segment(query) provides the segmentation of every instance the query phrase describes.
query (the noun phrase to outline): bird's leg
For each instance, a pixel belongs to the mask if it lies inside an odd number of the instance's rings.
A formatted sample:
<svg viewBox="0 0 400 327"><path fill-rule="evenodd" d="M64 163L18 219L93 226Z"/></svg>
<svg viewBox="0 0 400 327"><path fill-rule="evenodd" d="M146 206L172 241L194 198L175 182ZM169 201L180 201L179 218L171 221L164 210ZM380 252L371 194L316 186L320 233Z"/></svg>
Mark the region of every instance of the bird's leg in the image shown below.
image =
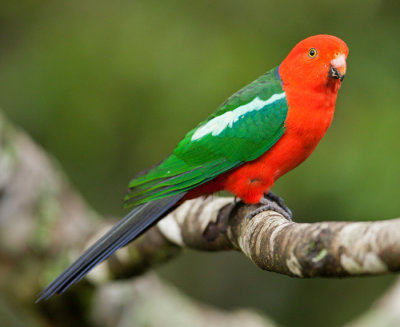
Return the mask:
<svg viewBox="0 0 400 327"><path fill-rule="evenodd" d="M260 201L260 203L264 205L260 207L246 215L245 219L247 220L252 218L258 214L265 211L275 211L279 213L289 221L291 222L292 220L292 212L286 205L283 199L280 197L271 192L269 192L263 196Z"/></svg>
<svg viewBox="0 0 400 327"><path fill-rule="evenodd" d="M286 213L285 218L288 218L288 220L292 221L293 215L291 210L285 203L285 202L282 197L279 196L270 191L261 199L261 204L264 198L267 198L278 204Z"/></svg>

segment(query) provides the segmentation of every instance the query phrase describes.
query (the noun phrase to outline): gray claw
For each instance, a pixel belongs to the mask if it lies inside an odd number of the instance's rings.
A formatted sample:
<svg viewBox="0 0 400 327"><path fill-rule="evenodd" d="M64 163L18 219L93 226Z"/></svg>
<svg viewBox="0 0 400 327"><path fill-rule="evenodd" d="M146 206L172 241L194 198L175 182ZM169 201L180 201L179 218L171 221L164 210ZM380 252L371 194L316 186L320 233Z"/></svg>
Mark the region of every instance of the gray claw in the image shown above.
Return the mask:
<svg viewBox="0 0 400 327"><path fill-rule="evenodd" d="M292 221L293 214L290 208L286 205L284 200L282 198L270 191L265 196L261 201L262 204L264 202L262 201L266 198L271 200L279 205L286 213L285 217L289 217L289 220Z"/></svg>
<svg viewBox="0 0 400 327"><path fill-rule="evenodd" d="M247 223L247 220L252 218L258 214L265 211L275 211L279 213L283 216L289 221L292 222L292 212L286 205L283 199L280 197L271 192L270 192L264 196L261 200L260 203L265 205L260 207L246 215L245 220Z"/></svg>

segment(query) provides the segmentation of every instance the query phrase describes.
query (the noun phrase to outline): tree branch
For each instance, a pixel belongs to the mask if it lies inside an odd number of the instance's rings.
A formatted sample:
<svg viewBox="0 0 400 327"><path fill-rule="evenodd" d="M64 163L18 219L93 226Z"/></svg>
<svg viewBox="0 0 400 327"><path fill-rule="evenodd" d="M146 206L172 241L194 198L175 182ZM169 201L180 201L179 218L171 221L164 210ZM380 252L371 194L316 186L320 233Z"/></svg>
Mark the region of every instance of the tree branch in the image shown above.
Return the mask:
<svg viewBox="0 0 400 327"><path fill-rule="evenodd" d="M198 249L217 250L233 249L241 251L262 269L280 273L295 277L309 277L322 276L337 277L381 274L400 270L400 219L370 222L342 222L296 223L287 221L283 216L278 213L270 211L261 213L246 222L245 216L257 206L246 206L241 203L234 205L225 203L229 200L211 199L196 199L182 206L167 218L181 229L181 241L185 246Z"/></svg>
<svg viewBox="0 0 400 327"><path fill-rule="evenodd" d="M233 204L233 198L198 198L185 203L166 217L153 229L152 233L158 237L163 237L178 246L199 250L213 251L232 250L240 251L261 269L301 278L321 276L330 277L338 277L383 274L400 270L400 219L370 222L336 222L302 223L289 222L281 214L271 211L263 212L246 221L245 216L258 206L247 206L242 203ZM125 261L120 262L119 271L123 270L124 263L131 269L136 265L135 257L127 255ZM138 249L133 242L133 246L136 258ZM167 243L158 241L165 249ZM161 232L156 233L156 228Z"/></svg>

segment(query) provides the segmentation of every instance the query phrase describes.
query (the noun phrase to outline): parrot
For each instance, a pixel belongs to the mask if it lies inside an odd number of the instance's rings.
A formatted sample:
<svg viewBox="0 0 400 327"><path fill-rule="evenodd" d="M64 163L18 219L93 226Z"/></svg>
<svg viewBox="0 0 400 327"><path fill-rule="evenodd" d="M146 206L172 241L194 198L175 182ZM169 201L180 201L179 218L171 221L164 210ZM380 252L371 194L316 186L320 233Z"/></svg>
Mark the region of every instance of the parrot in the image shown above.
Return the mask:
<svg viewBox="0 0 400 327"><path fill-rule="evenodd" d="M262 210L279 210L286 218L291 219L291 212L282 199L274 194L270 190L277 179L299 165L312 153L332 122L338 91L341 85L347 69L346 63L349 50L345 42L336 36L324 34L307 37L295 45L281 64L267 72L231 96L211 115L187 133L168 157L157 165L139 174L130 182L128 192L124 200L125 205L133 207L131 211L90 247L74 262L38 295L37 302L48 299L55 294L61 294L73 284L79 281L93 268L106 259L116 251L136 238L184 201L202 196L207 196L220 191L228 191L247 204L263 204Z"/></svg>

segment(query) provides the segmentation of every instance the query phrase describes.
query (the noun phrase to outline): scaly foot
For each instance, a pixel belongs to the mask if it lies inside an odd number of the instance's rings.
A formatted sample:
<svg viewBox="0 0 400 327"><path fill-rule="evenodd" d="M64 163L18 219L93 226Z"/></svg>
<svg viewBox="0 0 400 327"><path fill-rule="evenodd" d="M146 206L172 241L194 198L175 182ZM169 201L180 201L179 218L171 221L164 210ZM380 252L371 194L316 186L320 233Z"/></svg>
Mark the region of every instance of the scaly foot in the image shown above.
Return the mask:
<svg viewBox="0 0 400 327"><path fill-rule="evenodd" d="M280 197L271 192L267 193L269 194L265 194L263 198L261 198L260 203L264 205L260 207L246 215L245 219L247 220L252 218L258 214L265 211L275 211L279 213L284 216L287 220L291 222L292 220L292 212L286 205L283 199Z"/></svg>
<svg viewBox="0 0 400 327"><path fill-rule="evenodd" d="M293 215L291 210L285 203L285 202L282 197L279 196L270 191L264 196L267 198L278 204L286 213L285 218L286 218L291 221L292 221ZM262 198L261 202L261 204L263 200Z"/></svg>

